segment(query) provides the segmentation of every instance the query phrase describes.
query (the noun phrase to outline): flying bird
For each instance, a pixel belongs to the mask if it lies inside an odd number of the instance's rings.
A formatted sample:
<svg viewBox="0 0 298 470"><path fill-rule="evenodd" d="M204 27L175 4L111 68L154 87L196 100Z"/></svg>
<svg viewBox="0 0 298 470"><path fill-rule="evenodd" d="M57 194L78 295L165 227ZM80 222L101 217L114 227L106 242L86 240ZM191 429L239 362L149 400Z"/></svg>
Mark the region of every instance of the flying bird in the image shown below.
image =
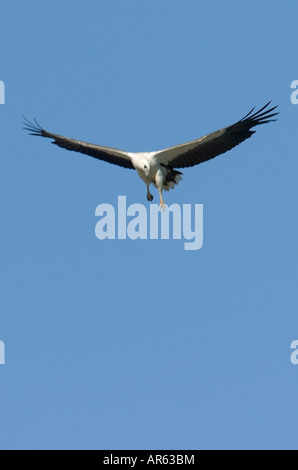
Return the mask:
<svg viewBox="0 0 298 470"><path fill-rule="evenodd" d="M35 119L33 124L25 118L24 127L32 135L46 137L52 139L52 143L66 149L82 153L107 162L127 168L137 170L140 177L145 183L147 187L147 200L152 201L153 197L149 189L151 183L158 189L160 200L160 207L164 209L165 205L162 194L163 190L167 191L177 185L182 178L182 174L178 169L195 166L226 152L252 136L256 132L251 129L255 126L277 120L272 118L279 113L274 111L278 106L268 108L271 102L269 102L255 113L254 108L240 120L229 126L190 142L170 147L162 150L150 152L128 152L117 149L84 142L49 132L42 128Z"/></svg>

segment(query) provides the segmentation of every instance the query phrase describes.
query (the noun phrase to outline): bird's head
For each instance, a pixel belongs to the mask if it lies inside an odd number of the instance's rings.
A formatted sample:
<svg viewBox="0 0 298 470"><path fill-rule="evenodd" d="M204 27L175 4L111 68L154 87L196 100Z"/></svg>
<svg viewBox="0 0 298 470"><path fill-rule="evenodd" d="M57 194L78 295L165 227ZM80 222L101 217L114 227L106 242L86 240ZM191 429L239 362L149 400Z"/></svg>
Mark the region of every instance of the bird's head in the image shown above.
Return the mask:
<svg viewBox="0 0 298 470"><path fill-rule="evenodd" d="M143 158L142 159L140 163L141 163L141 168L143 171L146 177L149 175L150 169L150 164L147 159Z"/></svg>

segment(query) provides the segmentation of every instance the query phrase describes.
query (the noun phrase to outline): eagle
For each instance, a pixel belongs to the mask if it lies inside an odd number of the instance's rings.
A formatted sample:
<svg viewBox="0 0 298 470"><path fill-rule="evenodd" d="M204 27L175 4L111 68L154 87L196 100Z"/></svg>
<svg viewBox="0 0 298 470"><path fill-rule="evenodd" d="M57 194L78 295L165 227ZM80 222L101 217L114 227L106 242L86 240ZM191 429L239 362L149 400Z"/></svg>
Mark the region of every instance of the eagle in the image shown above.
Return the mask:
<svg viewBox="0 0 298 470"><path fill-rule="evenodd" d="M192 167L209 160L228 151L253 135L255 131L250 129L261 124L268 123L277 120L272 118L278 114L275 110L278 106L270 107L270 101L255 113L255 107L241 119L235 123L193 141L170 147L162 150L149 152L128 152L113 148L85 142L55 134L47 131L40 126L36 120L32 124L24 115L24 129L28 131L30 135L46 137L52 139L52 143L65 149L85 154L100 160L126 168L137 170L138 174L147 186L147 200L152 202L153 198L149 188L152 183L158 190L160 198L160 208L165 209L165 204L162 194L163 190L167 191L174 188L182 178L182 173L177 169Z"/></svg>

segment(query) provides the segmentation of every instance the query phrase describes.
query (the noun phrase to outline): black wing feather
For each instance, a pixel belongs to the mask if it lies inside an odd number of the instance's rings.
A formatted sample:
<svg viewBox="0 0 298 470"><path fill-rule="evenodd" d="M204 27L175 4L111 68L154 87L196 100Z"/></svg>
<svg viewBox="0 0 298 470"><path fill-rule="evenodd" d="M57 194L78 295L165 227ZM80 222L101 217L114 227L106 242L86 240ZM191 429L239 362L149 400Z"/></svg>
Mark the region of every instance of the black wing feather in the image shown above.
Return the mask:
<svg viewBox="0 0 298 470"><path fill-rule="evenodd" d="M40 136L53 139L52 143L68 150L79 152L110 163L130 169L134 169L130 157L124 152L120 150L111 148L88 143L48 132L41 127L36 120L32 124L24 115L24 129L29 131L29 135Z"/></svg>
<svg viewBox="0 0 298 470"><path fill-rule="evenodd" d="M211 159L226 152L252 136L256 132L252 128L259 125L271 122L277 119L271 119L279 113L274 112L277 106L267 109L271 102L269 102L257 111L253 108L249 113L236 123L232 125L205 136L195 141L169 148L158 153L159 160L163 163L175 168L191 167Z"/></svg>

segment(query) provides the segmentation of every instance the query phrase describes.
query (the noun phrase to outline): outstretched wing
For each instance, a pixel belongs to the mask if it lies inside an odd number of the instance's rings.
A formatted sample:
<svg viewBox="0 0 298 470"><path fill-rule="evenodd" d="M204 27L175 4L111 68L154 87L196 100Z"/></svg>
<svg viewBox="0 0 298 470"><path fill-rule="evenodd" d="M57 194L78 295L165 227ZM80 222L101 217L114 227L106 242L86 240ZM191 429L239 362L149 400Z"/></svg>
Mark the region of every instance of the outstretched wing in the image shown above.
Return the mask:
<svg viewBox="0 0 298 470"><path fill-rule="evenodd" d="M107 162L131 169L134 169L131 158L129 153L116 149L88 143L48 132L39 125L35 119L35 125L29 121L24 117L25 120L24 125L25 125L24 129L28 130L31 136L32 135L45 137L53 139L52 143L66 149L82 153Z"/></svg>
<svg viewBox="0 0 298 470"><path fill-rule="evenodd" d="M273 112L278 106L267 109L271 102L268 102L265 106L253 114L254 108L245 116L239 121L234 124L207 135L197 140L165 149L157 152L155 157L158 162L175 168L191 167L211 159L231 149L250 137L256 131L252 131L251 128L261 124L268 123L277 119L269 119L279 114Z"/></svg>

